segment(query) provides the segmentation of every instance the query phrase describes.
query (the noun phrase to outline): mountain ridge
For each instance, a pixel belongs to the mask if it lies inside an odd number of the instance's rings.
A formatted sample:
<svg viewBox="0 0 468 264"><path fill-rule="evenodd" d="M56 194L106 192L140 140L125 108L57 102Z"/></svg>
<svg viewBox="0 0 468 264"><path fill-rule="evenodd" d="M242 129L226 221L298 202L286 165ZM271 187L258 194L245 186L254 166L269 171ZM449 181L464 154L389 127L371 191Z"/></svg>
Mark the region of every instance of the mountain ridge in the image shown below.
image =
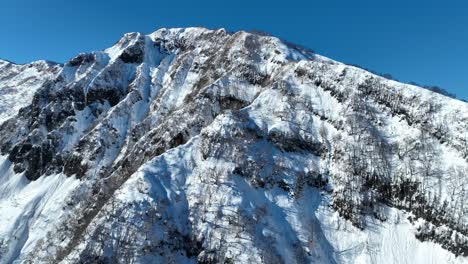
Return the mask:
<svg viewBox="0 0 468 264"><path fill-rule="evenodd" d="M29 104L16 115L0 124L1 177L0 211L9 212L9 217L0 224L0 263L41 261L55 263L136 262L202 262L306 263L316 261L334 263L416 261L434 260L464 264L468 255L466 217L463 201L468 195L463 175L467 170L468 142L465 135L468 107L465 103L412 86L389 80L285 43L274 37L241 32L230 34L221 29L159 29L151 34L127 33L112 47L101 51L78 54L38 87ZM394 238L407 240L408 248L399 248ZM383 226L399 234L393 238L383 230ZM394 241L388 245L381 243L382 238ZM371 226L380 231L372 235ZM28 198L21 201L17 194Z"/></svg>

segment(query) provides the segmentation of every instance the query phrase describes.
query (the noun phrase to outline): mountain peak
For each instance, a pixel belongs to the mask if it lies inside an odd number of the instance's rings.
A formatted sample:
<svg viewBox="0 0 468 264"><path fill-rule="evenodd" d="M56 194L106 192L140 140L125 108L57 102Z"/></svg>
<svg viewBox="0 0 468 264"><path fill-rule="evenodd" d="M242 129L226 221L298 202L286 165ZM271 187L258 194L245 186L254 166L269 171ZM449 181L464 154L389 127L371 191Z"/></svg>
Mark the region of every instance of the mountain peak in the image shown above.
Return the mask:
<svg viewBox="0 0 468 264"><path fill-rule="evenodd" d="M103 263L246 263L404 263L408 262L466 263L468 255L467 199L468 141L465 135L468 128L468 105L415 86L403 84L321 56L301 47L262 33L234 32L196 28L159 29L151 34L127 33L113 46L105 50L79 54L63 65L39 71L36 67L16 67L0 72L0 104L6 114L0 122L0 215L0 258L0 262Z"/></svg>

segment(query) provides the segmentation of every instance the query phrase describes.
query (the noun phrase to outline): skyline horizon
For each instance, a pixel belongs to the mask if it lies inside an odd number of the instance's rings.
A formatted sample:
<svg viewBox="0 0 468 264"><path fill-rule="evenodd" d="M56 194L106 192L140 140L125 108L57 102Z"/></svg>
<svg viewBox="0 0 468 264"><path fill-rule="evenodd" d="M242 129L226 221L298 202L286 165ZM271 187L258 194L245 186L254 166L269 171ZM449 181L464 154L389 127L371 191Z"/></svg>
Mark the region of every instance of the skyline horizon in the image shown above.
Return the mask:
<svg viewBox="0 0 468 264"><path fill-rule="evenodd" d="M168 28L200 26L212 29L223 28L233 32L241 30L249 31L256 30L267 32L280 39L306 47L321 55L346 64L357 65L365 69L384 74L388 73L401 82L441 87L461 99L468 99L468 76L465 71L468 52L464 47L468 40L468 29L462 25L468 24L468 17L464 15L468 9L468 3L449 3L444 5L426 1L415 1L410 3L400 0L387 4L378 3L368 0L359 0L352 3L342 3L337 0L326 1L292 1L283 6L261 1L253 3L243 0L221 5L213 0L207 0L195 3L185 0L175 3L144 0L136 1L131 4L123 0L94 2L89 0L67 3L57 0L50 0L45 3L38 3L32 0L20 0L1 4L0 9L4 11L4 16L0 17L0 34L8 37L8 41L0 42L0 58L20 64L41 60L63 63L80 53L105 49L113 45L125 32L141 32L147 34L164 27Z"/></svg>
<svg viewBox="0 0 468 264"><path fill-rule="evenodd" d="M461 98L458 94L450 92L450 90L444 87L441 87L435 84L419 83L412 81L404 81L394 77L392 73L381 73L373 69L366 68L366 67L348 62L344 62L327 56L324 56L335 61L360 68L369 72L388 79L403 83L417 86L426 89L431 88L438 88L442 89L446 93L442 93L438 92L440 94L457 99L464 101L468 101L468 98ZM214 30L223 29L230 33L234 33L239 31L243 31L256 34L257 33L265 33L274 37L277 37L269 32L261 29L243 30L233 31L229 30L225 27L213 28L202 26L196 26L190 27L181 27L184 28L205 28L210 30ZM27 64L39 61L44 61L59 64L64 64L74 58L72 57L68 58L63 61L56 61L47 59L47 58L20 63L7 59L5 59L0 56L0 60L2 60L19 65ZM322 54L316 53L314 49L311 48L298 43L292 43L292 44L300 46L311 51L316 54L323 56ZM164 28L171 28L169 27L161 27L151 32L136 32L147 35ZM81 53L92 52L100 50L105 50L106 48L96 50L81 52L75 55L76 56ZM279 39L284 42L288 42L287 40L280 38Z"/></svg>

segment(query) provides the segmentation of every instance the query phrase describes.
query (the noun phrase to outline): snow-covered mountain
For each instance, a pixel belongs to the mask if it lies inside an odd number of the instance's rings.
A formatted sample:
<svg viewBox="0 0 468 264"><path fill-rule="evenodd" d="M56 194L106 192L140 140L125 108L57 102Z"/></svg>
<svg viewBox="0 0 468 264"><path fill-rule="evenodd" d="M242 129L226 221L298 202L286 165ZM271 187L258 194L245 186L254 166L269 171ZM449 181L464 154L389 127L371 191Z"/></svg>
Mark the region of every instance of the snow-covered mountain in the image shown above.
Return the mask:
<svg viewBox="0 0 468 264"><path fill-rule="evenodd" d="M0 59L0 122L1 122L16 114L21 108L29 105L34 94L46 81L54 79L60 70L61 69L60 65L46 61L38 61L30 64L20 65L16 64Z"/></svg>
<svg viewBox="0 0 468 264"><path fill-rule="evenodd" d="M109 49L79 55L63 65L40 62L24 66L0 61L0 263L468 263L468 104L414 86L391 81L358 68L334 61L265 34L196 28L180 29L161 29L151 34L128 33Z"/></svg>

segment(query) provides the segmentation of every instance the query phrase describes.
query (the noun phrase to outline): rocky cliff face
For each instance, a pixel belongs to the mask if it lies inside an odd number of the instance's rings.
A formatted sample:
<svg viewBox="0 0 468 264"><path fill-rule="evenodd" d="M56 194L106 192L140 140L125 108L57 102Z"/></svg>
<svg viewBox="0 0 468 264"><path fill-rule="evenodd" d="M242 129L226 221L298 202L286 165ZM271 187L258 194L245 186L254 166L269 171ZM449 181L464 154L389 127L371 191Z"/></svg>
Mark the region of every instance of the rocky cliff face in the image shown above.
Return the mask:
<svg viewBox="0 0 468 264"><path fill-rule="evenodd" d="M468 104L420 88L391 81L357 68L339 63L273 37L244 32L189 28L185 29L161 29L149 35L127 33L112 47L103 51L81 54L62 66L42 63L39 69L2 62L0 66L0 108L9 110L0 126L0 258L0 263L195 263L387 263L424 262L466 263L468 255L467 197ZM21 105L14 101L26 92L34 96L23 96Z"/></svg>
<svg viewBox="0 0 468 264"><path fill-rule="evenodd" d="M44 83L53 79L56 77L61 68L61 65L52 62L44 61L39 61L28 64L20 65L0 59L0 123L17 114L18 110L29 105L34 94Z"/></svg>

